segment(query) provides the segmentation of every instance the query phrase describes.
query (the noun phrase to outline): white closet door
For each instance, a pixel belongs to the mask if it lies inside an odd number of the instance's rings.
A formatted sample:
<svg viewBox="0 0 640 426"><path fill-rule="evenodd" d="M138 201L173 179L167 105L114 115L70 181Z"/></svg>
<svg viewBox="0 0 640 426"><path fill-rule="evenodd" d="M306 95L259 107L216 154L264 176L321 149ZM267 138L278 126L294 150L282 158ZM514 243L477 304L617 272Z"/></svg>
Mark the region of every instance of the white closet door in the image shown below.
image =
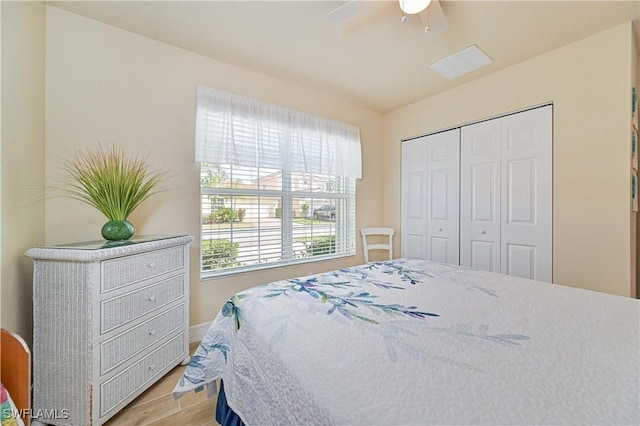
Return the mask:
<svg viewBox="0 0 640 426"><path fill-rule="evenodd" d="M427 250L427 259L442 263L459 264L459 201L460 129L456 129L432 135L425 137L428 147L428 198L427 207L428 213L427 236L428 245Z"/></svg>
<svg viewBox="0 0 640 426"><path fill-rule="evenodd" d="M502 172L501 223L501 273L544 281L552 282L552 106L547 106L500 118L502 134L501 168Z"/></svg>
<svg viewBox="0 0 640 426"><path fill-rule="evenodd" d="M427 174L427 147L421 138L402 142L402 167L401 200L401 219L402 223L401 238L402 257L427 258Z"/></svg>
<svg viewBox="0 0 640 426"><path fill-rule="evenodd" d="M494 272L500 272L500 240L501 236L500 225L500 170L501 136L499 120L491 120L467 126L461 128L460 210L460 261L461 265Z"/></svg>
<svg viewBox="0 0 640 426"><path fill-rule="evenodd" d="M444 263L459 264L459 128L449 131L427 136L403 143L402 216L402 257L418 257Z"/></svg>

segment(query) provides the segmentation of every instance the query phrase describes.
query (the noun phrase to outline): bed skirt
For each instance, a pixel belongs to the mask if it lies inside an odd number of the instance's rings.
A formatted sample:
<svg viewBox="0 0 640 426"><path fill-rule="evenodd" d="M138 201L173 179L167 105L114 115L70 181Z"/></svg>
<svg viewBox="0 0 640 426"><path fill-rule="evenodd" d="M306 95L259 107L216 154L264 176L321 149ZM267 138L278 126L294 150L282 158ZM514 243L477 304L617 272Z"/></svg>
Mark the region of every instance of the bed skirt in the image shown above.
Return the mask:
<svg viewBox="0 0 640 426"><path fill-rule="evenodd" d="M217 401L216 410L216 421L222 426L245 426L240 418L229 406L227 402L224 387L223 381L221 379L220 384L220 388Z"/></svg>

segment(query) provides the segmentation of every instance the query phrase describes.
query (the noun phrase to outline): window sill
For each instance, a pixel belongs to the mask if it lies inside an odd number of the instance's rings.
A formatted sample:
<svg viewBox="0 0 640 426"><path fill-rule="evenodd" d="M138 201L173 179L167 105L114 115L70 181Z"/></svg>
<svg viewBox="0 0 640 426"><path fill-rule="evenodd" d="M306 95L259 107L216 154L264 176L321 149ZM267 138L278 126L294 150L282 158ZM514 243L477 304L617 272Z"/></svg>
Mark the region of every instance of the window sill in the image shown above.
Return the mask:
<svg viewBox="0 0 640 426"><path fill-rule="evenodd" d="M315 263L352 257L356 257L356 253L348 253L346 254L323 256L316 256L286 263L282 262L276 262L265 264L235 268L231 270L224 270L213 272L201 272L200 277L201 281L215 280L215 279L240 275L251 273L257 273L270 270L276 268L280 268L305 264Z"/></svg>

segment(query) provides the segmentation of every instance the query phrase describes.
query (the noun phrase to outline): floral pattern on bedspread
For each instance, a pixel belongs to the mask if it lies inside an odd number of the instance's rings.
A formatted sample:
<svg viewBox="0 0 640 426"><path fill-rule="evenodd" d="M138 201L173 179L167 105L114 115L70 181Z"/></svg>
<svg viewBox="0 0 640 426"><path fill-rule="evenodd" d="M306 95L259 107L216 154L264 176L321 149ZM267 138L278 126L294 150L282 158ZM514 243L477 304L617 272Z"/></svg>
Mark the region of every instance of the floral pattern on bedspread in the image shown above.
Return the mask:
<svg viewBox="0 0 640 426"><path fill-rule="evenodd" d="M380 300L393 300L393 292L402 293L413 287L427 285L434 277L434 272L446 275L447 267L429 271L416 265L415 260L400 259L395 261L377 262L308 277L280 281L253 288L232 296L224 305L205 338L203 339L175 390L174 394L179 396L190 390L200 390L214 378L222 377L228 362L228 357L233 348L234 334L241 333L249 325L256 329L261 324L249 324L251 320L247 312L253 309L262 310L272 304L285 299L265 322L271 325L278 324L267 338L270 347L276 346L291 324L299 327L301 319L279 313L278 309L296 307L296 315L320 313L330 317L337 315L341 318L334 322L341 327L351 327L350 322L355 321L377 328L368 331L382 338L389 362L397 362L399 351L411 352L414 358L427 359L430 355L421 345L408 342L406 336L415 336L418 330L429 330L433 333L450 335L456 338L476 339L518 346L530 337L513 333L487 334L488 327L484 325L475 330L465 324L450 328L443 328L434 323L427 327L412 325L411 321L427 321L441 315L415 304L389 303ZM446 357L436 357L435 360L468 369L476 368ZM497 297L496 291L462 283L468 290L479 289L488 296ZM428 291L423 291L427 296L420 299L420 304L427 307L429 303ZM459 284L455 281L450 281L454 286Z"/></svg>
<svg viewBox="0 0 640 426"><path fill-rule="evenodd" d="M363 290L369 283L360 271L346 269L328 276L313 277L306 279L292 279L264 288L267 293L261 296L266 299L281 297L300 297L308 303L324 303L330 305L326 313L330 315L337 312L349 320L356 319L375 324L379 323L364 311L369 311L375 314L384 313L388 315L404 315L419 319L424 319L429 316L438 317L435 313L419 311L417 306L406 306L398 304L386 304L376 303L376 299L380 296ZM242 311L238 305L241 299L247 296L241 294L233 297L224 305L221 313L225 316L233 316L237 331L240 326L240 318ZM392 274L394 270L413 285L419 282L416 277L408 277L407 271L401 271L394 265L386 263L377 263L371 267L382 268L389 268L392 272L383 272ZM388 290L405 290L400 286L395 286L372 280L371 283L379 289ZM344 290L349 292L341 295L338 290ZM351 281L342 281L346 277L350 277Z"/></svg>
<svg viewBox="0 0 640 426"><path fill-rule="evenodd" d="M206 387L213 396L216 378L224 380L228 405L248 424L640 424L640 412L637 402L640 380L639 363L640 331L628 324L637 323L640 311L637 300L417 259L402 259L375 263L258 286L232 296L217 315L173 392L175 397Z"/></svg>

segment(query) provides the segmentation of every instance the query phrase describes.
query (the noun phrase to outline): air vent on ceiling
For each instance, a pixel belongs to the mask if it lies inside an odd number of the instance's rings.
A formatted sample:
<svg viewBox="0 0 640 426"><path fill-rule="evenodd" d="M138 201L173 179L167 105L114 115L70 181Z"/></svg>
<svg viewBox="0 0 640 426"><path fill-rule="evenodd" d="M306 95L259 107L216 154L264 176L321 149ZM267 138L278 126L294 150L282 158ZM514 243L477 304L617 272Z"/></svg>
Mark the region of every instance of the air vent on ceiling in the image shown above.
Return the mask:
<svg viewBox="0 0 640 426"><path fill-rule="evenodd" d="M439 61L431 65L430 68L439 73L448 79L453 79L465 74L493 63L493 60L487 56L487 55L474 45L473 45L457 53Z"/></svg>

